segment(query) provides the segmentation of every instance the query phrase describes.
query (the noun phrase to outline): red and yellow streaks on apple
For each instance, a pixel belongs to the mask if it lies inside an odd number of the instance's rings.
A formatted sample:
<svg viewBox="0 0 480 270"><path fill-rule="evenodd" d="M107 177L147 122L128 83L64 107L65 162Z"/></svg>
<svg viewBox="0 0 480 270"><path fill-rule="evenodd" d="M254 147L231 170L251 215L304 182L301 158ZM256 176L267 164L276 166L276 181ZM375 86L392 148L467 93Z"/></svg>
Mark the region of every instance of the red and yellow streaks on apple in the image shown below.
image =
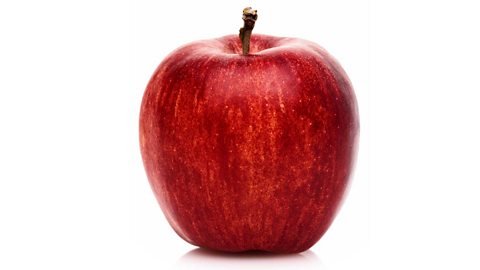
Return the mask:
<svg viewBox="0 0 480 270"><path fill-rule="evenodd" d="M158 201L170 224L183 239L195 245L218 250L235 252L251 250L291 253L304 251L316 243L326 231L333 220L346 191L356 154L359 130L357 103L350 81L338 62L321 47L305 40L252 34L249 55L242 55L242 46L238 36L228 36L217 39L194 42L176 50L163 61L153 75L144 94L140 117L140 138L142 155L148 178Z"/></svg>

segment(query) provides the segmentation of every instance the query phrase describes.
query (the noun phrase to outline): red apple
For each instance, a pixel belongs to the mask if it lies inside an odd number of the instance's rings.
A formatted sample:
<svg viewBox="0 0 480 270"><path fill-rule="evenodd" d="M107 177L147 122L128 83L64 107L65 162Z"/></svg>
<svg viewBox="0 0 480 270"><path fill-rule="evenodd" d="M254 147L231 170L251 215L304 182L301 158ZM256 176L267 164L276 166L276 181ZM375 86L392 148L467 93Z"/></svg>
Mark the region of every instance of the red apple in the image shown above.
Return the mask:
<svg viewBox="0 0 480 270"><path fill-rule="evenodd" d="M238 36L226 36L221 38L191 43L176 50L163 61L153 75L144 94L140 118L140 139L142 156L150 184L167 219L178 235L193 245L224 251L237 252L251 250L291 253L307 250L318 241L332 223L347 188L355 158L359 127L356 99L350 81L338 62L322 48L311 42L294 38L282 38L263 35L251 35L250 54L242 56L242 44Z"/></svg>

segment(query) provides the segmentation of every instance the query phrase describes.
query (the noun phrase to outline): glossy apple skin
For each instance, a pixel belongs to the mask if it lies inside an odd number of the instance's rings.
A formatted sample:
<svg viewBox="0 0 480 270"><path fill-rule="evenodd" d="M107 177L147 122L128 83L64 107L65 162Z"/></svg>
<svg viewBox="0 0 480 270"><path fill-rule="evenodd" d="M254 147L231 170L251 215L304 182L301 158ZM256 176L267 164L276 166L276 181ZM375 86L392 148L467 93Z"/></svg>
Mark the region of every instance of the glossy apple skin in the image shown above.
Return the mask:
<svg viewBox="0 0 480 270"><path fill-rule="evenodd" d="M258 35L253 34L250 55L243 56L238 36L228 36L217 39L195 42L182 47L170 54L158 67L147 86L142 103L140 117L140 137L141 151L147 175L155 195L167 219L177 234L191 244L216 250L234 252L258 250L282 253L293 253L305 251L317 242L330 226L341 203L348 185L356 154L359 130L357 103L350 81L338 62L321 47L305 40Z"/></svg>

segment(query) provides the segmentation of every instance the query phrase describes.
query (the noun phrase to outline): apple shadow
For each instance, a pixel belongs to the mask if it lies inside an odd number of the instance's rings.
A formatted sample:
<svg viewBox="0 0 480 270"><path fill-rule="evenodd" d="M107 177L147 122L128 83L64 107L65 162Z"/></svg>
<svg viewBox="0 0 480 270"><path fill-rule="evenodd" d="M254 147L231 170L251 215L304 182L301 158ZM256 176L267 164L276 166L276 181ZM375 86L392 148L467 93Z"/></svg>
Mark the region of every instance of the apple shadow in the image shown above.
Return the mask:
<svg viewBox="0 0 480 270"><path fill-rule="evenodd" d="M252 251L237 253L232 253L215 251L203 248L195 248L179 258L175 266L175 269L227 269L231 270L238 269L317 269L325 269L325 267L315 253L309 250L298 254L280 254L258 251Z"/></svg>

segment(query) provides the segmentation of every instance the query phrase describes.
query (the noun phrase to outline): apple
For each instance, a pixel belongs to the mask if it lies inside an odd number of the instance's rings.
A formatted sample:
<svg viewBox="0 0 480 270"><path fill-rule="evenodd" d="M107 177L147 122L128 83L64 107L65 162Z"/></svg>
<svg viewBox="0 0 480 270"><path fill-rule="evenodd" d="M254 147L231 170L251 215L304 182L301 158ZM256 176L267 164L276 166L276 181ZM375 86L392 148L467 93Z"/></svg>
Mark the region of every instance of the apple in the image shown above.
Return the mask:
<svg viewBox="0 0 480 270"><path fill-rule="evenodd" d="M359 119L355 95L348 77L338 62L321 47L311 42L300 39L248 34L249 48L245 52L245 43L241 33L240 38L235 35L190 43L174 51L159 66L152 76L144 94L140 115L140 146L145 169L152 189L169 223L180 237L193 245L222 251L235 252L255 250L283 253L295 253L307 250L319 240L331 224L345 195L355 160L359 131Z"/></svg>

